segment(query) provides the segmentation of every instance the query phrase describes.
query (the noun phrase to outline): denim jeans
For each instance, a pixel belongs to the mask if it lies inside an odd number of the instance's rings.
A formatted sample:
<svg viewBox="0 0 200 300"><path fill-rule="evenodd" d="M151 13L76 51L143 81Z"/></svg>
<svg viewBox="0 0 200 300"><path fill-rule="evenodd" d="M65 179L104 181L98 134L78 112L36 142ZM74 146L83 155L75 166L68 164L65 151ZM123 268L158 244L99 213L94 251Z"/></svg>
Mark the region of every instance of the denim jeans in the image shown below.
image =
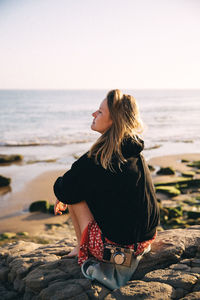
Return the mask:
<svg viewBox="0 0 200 300"><path fill-rule="evenodd" d="M84 262L81 268L83 275L87 278L91 280L95 280L95 279L107 287L112 290L117 289L126 284L129 279L130 279L137 268L139 262L144 254L149 252L151 249L151 245L149 245L149 247L144 250L144 252L136 257L133 257L130 267L125 266L116 264L97 261L93 258L90 258Z"/></svg>

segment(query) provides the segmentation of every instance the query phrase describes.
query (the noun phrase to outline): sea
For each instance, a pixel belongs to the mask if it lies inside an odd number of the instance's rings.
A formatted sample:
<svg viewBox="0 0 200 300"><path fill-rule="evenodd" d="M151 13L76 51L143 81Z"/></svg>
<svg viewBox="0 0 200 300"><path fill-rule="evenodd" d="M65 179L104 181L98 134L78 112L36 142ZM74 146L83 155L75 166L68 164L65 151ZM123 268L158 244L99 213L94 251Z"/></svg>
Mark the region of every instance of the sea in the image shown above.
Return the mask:
<svg viewBox="0 0 200 300"><path fill-rule="evenodd" d="M100 135L96 132L92 131L90 127L93 119L92 113L97 110L101 102L105 97L109 90L0 90L0 154L19 154L23 155L23 163L19 165L3 166L0 167L0 174L11 174L16 171L18 175L16 180L19 186L32 178L42 171L59 168L66 169L82 154L87 151L94 142ZM133 95L138 103L142 120L144 124L144 133L142 134L145 144L144 155L147 159L157 156L181 153L195 153L200 152L200 90L139 90L122 90L124 93Z"/></svg>

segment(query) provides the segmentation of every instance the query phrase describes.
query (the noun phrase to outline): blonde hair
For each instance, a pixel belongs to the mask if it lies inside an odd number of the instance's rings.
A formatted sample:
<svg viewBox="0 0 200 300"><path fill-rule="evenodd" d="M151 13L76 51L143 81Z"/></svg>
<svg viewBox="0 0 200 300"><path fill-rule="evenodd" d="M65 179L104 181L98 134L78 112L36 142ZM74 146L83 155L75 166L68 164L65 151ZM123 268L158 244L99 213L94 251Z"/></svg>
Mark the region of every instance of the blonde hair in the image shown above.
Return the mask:
<svg viewBox="0 0 200 300"><path fill-rule="evenodd" d="M143 131L142 123L140 119L139 110L136 101L133 96L122 94L121 90L115 89L117 90L112 90L108 93L106 98L112 124L110 128L106 132L102 134L99 138L93 145L88 153L88 157L94 157L96 163L100 162L104 169L109 169L114 172L112 161L113 154L117 157L119 169L120 165L126 162L126 160L122 154L121 147L124 138L131 137L137 142L137 135Z"/></svg>

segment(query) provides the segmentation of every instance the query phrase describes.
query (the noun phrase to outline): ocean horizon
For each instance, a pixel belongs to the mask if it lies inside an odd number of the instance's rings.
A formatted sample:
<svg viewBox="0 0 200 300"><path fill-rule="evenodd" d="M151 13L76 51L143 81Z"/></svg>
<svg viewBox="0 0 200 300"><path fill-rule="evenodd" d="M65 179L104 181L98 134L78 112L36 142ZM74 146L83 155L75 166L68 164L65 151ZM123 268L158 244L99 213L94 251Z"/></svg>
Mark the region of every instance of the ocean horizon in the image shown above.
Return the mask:
<svg viewBox="0 0 200 300"><path fill-rule="evenodd" d="M57 149L58 154L62 155L59 148L72 148L72 152L77 151L73 145L77 145L78 152L87 150L87 146L93 143L99 135L95 132L91 131L90 126L93 118L91 115L99 106L100 102L105 98L108 90L48 90L0 90L0 153L5 153L18 152L25 155L25 159L38 159L42 155L44 159L49 158L56 159L53 148ZM145 152L150 156L179 153L184 151L189 152L197 152L200 145L200 90L167 90L163 89L141 90L138 89L134 90L122 90L123 92L128 93L134 96L138 103L145 130L142 136L145 142ZM40 150L46 147L46 151Z"/></svg>

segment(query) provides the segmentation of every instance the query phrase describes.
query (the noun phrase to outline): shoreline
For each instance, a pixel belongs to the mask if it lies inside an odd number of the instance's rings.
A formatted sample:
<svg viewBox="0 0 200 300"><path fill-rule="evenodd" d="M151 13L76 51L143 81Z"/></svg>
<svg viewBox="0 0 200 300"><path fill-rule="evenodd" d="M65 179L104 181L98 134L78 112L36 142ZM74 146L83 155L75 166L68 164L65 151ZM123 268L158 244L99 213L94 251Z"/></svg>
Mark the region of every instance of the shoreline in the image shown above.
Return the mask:
<svg viewBox="0 0 200 300"><path fill-rule="evenodd" d="M7 232L21 232L25 231L32 235L40 235L43 233L47 232L48 229L46 224L53 225L57 224L57 227L62 227L62 224L68 220L69 215L57 216L41 213L32 213L28 212L28 207L32 202L40 200L47 200L51 204L55 203L56 198L53 192L53 184L58 176L63 175L66 170L62 169L56 169L42 172L27 183L25 183L21 190L14 192L10 192L5 195L0 197L1 204L0 221L0 233ZM183 153L185 154L168 155L155 157L148 160L147 163L156 167L164 167L171 166L178 172L182 172L187 171L192 168L181 162L181 159L185 159L191 161L200 160L200 153ZM153 182L160 181L166 181L173 178L176 178L175 175L158 175L153 172L152 175ZM6 203L9 202L9 205Z"/></svg>

